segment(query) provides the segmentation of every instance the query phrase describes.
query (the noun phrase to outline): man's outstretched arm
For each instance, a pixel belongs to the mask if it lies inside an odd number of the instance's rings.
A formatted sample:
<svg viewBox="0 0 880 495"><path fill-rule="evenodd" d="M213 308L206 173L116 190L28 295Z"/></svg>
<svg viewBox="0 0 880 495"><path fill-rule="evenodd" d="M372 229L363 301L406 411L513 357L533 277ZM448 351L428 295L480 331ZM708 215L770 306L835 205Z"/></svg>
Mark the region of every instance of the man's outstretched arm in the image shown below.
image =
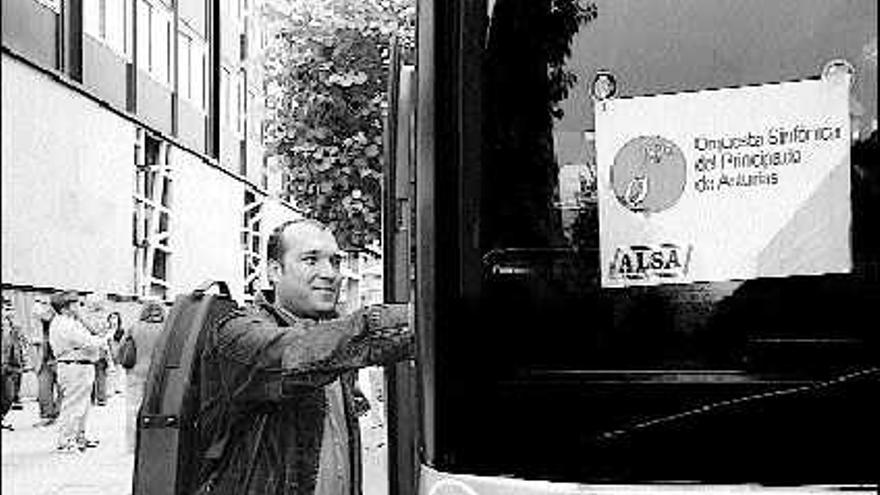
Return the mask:
<svg viewBox="0 0 880 495"><path fill-rule="evenodd" d="M326 385L336 379L341 373L366 366L383 364L412 357L414 353L414 335L408 326L409 312L406 305L380 305L358 311L347 317L324 321L298 320L291 326L280 326L257 315L244 313L231 319L219 329L212 351L229 365L228 385L234 400L251 401L272 401L294 396L304 390Z"/></svg>

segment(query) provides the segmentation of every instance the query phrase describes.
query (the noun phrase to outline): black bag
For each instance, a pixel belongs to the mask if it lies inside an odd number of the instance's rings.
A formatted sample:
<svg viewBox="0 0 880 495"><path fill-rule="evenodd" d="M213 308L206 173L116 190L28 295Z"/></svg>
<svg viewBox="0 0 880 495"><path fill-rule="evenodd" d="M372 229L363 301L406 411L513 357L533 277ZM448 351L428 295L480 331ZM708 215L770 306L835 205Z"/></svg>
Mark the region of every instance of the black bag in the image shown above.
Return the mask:
<svg viewBox="0 0 880 495"><path fill-rule="evenodd" d="M195 423L199 409L199 368L206 335L214 329L238 307L224 282L209 282L192 293L177 297L153 352L146 382L144 397L138 415L134 474L132 495L191 495L197 488L200 455L202 451ZM210 294L206 291L216 285L219 294Z"/></svg>
<svg viewBox="0 0 880 495"><path fill-rule="evenodd" d="M117 358L121 365L126 369L130 369L135 366L137 358L137 351L134 339L131 335L127 335L124 339L119 349Z"/></svg>

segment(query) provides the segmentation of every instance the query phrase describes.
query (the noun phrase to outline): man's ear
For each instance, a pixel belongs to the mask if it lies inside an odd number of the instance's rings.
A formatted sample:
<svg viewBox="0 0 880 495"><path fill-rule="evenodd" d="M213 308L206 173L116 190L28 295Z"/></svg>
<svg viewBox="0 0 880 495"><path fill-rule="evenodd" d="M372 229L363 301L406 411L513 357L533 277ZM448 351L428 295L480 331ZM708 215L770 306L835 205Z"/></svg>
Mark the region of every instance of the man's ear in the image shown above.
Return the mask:
<svg viewBox="0 0 880 495"><path fill-rule="evenodd" d="M283 268L280 262L273 259L269 259L267 266L267 273L269 282L274 286L276 284L280 281L283 272Z"/></svg>

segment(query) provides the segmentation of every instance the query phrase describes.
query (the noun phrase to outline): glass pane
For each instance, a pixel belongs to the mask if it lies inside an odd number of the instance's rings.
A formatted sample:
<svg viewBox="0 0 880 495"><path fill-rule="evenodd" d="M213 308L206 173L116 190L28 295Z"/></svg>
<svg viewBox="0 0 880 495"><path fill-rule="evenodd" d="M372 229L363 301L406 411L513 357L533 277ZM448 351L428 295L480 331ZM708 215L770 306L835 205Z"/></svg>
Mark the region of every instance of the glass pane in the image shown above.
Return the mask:
<svg viewBox="0 0 880 495"><path fill-rule="evenodd" d="M832 298L840 289L834 276L770 282L726 282L603 291L599 286L597 183L607 178L597 177L592 104L587 87L598 69L607 69L616 75L621 97L754 84L815 77L833 54L852 60L858 76L850 97L856 134L865 137L876 130L876 5L870 2L841 5L813 1L808 9L785 4L750 4L748 17L742 4L723 2L687 2L668 4L638 1L603 3L595 20L572 30L546 29L524 19L544 19L548 26L566 25L566 9L548 10L548 2L496 1L485 53L485 127L484 134L482 251L485 296L502 314L512 299L534 309L535 322L517 313L509 324L524 331L547 319L546 312L577 319L585 310L599 320L589 332L597 339L589 346L575 349L567 343L564 318L559 317L559 339L523 339L523 347L510 349L510 357L530 366L589 368L744 368L753 340L765 341L766 334L829 338L864 338L863 332L833 323L842 317L829 311L811 317L825 326L816 334L790 324L783 329L769 325L734 328L721 313L751 287L766 284L790 291L804 290ZM858 178L860 165L854 157L854 199L853 232L872 231L865 216L869 188ZM856 234L853 258L876 260L877 254L861 244ZM809 39L802 36L781 26L811 26ZM809 351L788 356L806 366ZM764 295L761 306L783 303ZM771 320L801 321L795 314ZM856 275L866 271L865 263L855 266ZM852 277L842 276L846 284L856 284ZM758 14L763 22L750 22Z"/></svg>
<svg viewBox="0 0 880 495"><path fill-rule="evenodd" d="M195 38L191 40L190 51L190 69L191 75L190 80L191 92L191 101L196 107L201 108L202 96L202 58L203 48L201 40Z"/></svg>
<svg viewBox="0 0 880 495"><path fill-rule="evenodd" d="M167 271L168 255L163 251L159 249L155 249L154 254L152 272L151 272L153 277L161 280L167 280Z"/></svg>
<svg viewBox="0 0 880 495"><path fill-rule="evenodd" d="M237 129L240 134L245 133L245 121L247 116L246 111L246 76L244 70L241 70L237 79L237 98L238 114Z"/></svg>
<svg viewBox="0 0 880 495"><path fill-rule="evenodd" d="M200 94L201 108L205 109L206 105L207 97L208 93L206 84L207 82L206 73L207 75L207 58L203 50L201 53L201 64L199 73L200 89Z"/></svg>
<svg viewBox="0 0 880 495"><path fill-rule="evenodd" d="M151 73L155 76L157 80L165 84L169 83L169 60L168 53L170 45L169 42L169 32L170 26L169 13L163 8L160 7L153 10L153 14L151 36Z"/></svg>
<svg viewBox="0 0 880 495"><path fill-rule="evenodd" d="M230 113L229 100L230 88L229 90L230 82L230 73L227 68L223 67L220 74L221 76L220 84L221 98L221 122L228 127L230 123Z"/></svg>
<svg viewBox="0 0 880 495"><path fill-rule="evenodd" d="M876 408L863 399L876 387L878 339L871 310L880 300L880 178L877 168L876 2L738 2L716 1L686 2L621 1L599 3L597 18L575 17L577 1L497 0L492 6L482 58L482 146L479 251L483 271L473 300L448 302L459 310L448 326L438 329L438 367L449 362L437 384L439 458L455 471L570 481L643 481L672 480L798 484L868 480L873 471L852 446L867 437L876 438ZM597 185L611 178L597 176L593 103L588 90L595 73L603 68L615 74L620 98L815 78L827 61L840 56L854 64L858 76L850 97L855 134L852 156L852 273L829 275L607 289L600 287ZM497 445L509 445L510 432L516 432L518 448L499 450ZM747 211L757 223L762 212Z"/></svg>
<svg viewBox="0 0 880 495"><path fill-rule="evenodd" d="M152 64L151 51L151 37L152 29L151 25L152 17L152 8L150 4L144 0L138 0L137 17L137 63L140 69L146 72L151 71Z"/></svg>
<svg viewBox="0 0 880 495"><path fill-rule="evenodd" d="M163 178L164 186L161 200L161 204L169 209L171 207L172 193L172 180L167 176Z"/></svg>
<svg viewBox="0 0 880 495"><path fill-rule="evenodd" d="M160 299L164 299L167 293L167 289L163 286L158 284L151 284L148 295Z"/></svg>
<svg viewBox="0 0 880 495"><path fill-rule="evenodd" d="M159 221L159 233L164 233L168 232L169 228L170 219L168 213L164 212L160 212Z"/></svg>
<svg viewBox="0 0 880 495"><path fill-rule="evenodd" d="M97 39L100 39L100 6L101 0L84 0L82 5L83 11L83 28L84 32Z"/></svg>
<svg viewBox="0 0 880 495"><path fill-rule="evenodd" d="M124 0L124 34L123 32L124 40L124 53L130 58L133 52L133 29L134 21L133 0Z"/></svg>
<svg viewBox="0 0 880 495"><path fill-rule="evenodd" d="M125 55L125 31L126 27L125 18L125 2L118 0L105 0L106 10L105 16L106 22L106 41L111 48L119 54Z"/></svg>
<svg viewBox="0 0 880 495"><path fill-rule="evenodd" d="M179 57L178 66L178 89L182 97L188 99L192 99L192 87L191 48L191 43L190 38L181 32L178 36L178 53Z"/></svg>

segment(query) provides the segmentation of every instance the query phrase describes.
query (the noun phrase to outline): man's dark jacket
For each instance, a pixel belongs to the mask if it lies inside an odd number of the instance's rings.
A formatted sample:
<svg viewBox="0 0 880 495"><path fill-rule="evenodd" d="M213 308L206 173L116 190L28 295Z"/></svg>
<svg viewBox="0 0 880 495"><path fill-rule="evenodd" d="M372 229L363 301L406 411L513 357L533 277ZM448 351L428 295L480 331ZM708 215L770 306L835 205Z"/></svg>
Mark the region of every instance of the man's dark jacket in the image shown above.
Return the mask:
<svg viewBox="0 0 880 495"><path fill-rule="evenodd" d="M199 443L205 448L199 474L199 494L270 495L312 494L315 490L327 406L323 387L341 378L349 440L352 494L360 494L360 437L352 392L357 368L408 359L413 353L413 336L406 326L406 310L399 306L382 306L370 312L376 319L368 318L366 309L347 317L320 321L295 317L262 300L252 308L236 312L209 335L202 358L200 385Z"/></svg>

